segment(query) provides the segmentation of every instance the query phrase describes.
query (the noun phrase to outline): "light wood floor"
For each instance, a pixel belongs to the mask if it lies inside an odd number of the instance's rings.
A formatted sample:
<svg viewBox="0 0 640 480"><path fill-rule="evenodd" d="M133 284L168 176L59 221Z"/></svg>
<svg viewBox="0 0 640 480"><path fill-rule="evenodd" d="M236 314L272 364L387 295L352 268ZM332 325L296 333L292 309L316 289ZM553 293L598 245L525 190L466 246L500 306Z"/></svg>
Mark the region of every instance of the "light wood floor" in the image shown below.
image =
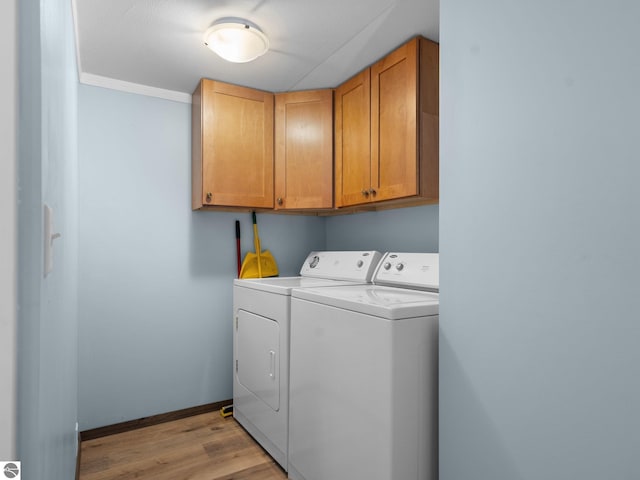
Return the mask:
<svg viewBox="0 0 640 480"><path fill-rule="evenodd" d="M134 479L145 480L277 480L288 478L286 474L242 428L232 417L222 418L217 411L82 442L81 453L80 480Z"/></svg>

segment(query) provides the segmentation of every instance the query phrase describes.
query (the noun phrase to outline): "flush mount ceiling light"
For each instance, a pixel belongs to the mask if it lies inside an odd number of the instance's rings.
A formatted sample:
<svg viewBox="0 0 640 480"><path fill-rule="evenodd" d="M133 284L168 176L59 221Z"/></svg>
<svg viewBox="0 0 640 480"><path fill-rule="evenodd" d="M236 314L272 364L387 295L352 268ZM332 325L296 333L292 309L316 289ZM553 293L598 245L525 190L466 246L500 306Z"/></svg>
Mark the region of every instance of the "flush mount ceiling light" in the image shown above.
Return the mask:
<svg viewBox="0 0 640 480"><path fill-rule="evenodd" d="M269 45L269 41L262 31L255 25L243 19L222 19L215 22L207 31L204 38L205 45L225 60L236 63L243 63L252 61L267 52Z"/></svg>

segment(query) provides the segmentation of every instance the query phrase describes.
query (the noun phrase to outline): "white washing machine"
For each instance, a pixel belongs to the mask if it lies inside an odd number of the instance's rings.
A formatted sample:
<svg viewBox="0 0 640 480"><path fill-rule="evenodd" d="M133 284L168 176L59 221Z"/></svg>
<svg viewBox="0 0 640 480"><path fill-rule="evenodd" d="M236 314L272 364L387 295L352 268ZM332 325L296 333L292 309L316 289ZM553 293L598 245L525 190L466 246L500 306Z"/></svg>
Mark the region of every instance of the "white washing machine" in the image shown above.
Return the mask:
<svg viewBox="0 0 640 480"><path fill-rule="evenodd" d="M293 289L291 303L291 361L290 384L289 477L296 480L435 480L437 476L437 381L439 289L439 254L386 253L373 278L373 285L350 286L338 289L319 288Z"/></svg>
<svg viewBox="0 0 640 480"><path fill-rule="evenodd" d="M301 268L299 277L278 277L258 279L234 279L233 298L234 308L234 355L233 412L236 419L286 471L288 464L289 366L290 318L290 296L293 288L350 286L370 282L382 254L374 251L343 251L339 252L312 252L305 260Z"/></svg>

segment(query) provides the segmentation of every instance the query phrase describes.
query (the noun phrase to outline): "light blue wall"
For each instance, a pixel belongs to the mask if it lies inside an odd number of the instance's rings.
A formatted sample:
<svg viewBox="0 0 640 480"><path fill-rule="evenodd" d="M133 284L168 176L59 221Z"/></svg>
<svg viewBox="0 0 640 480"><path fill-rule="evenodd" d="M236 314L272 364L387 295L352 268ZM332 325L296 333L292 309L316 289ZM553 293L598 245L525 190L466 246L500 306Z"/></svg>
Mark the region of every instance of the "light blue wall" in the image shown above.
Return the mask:
<svg viewBox="0 0 640 480"><path fill-rule="evenodd" d="M19 99L18 230L19 240L18 275L18 455L23 467L22 478L41 480L73 478L75 473L77 438L76 434L78 365L77 326L77 72L75 61L74 32L70 2L62 0L19 1ZM62 235L55 242L52 273L43 278L43 202L54 209L54 231Z"/></svg>
<svg viewBox="0 0 640 480"><path fill-rule="evenodd" d="M640 110L639 3L625 0L606 2L520 2L448 0L441 3L441 170L440 238L441 268L440 407L440 480L591 480L640 478L640 305L637 300L640 289L640 222L638 116Z"/></svg>
<svg viewBox="0 0 640 480"><path fill-rule="evenodd" d="M434 205L406 208L329 217L326 222L328 250L377 250L381 252L393 251L400 252L438 252L438 206Z"/></svg>
<svg viewBox="0 0 640 480"><path fill-rule="evenodd" d="M190 105L83 85L79 93L79 200L80 246L79 254L80 426L83 430L232 398L232 281L236 274L235 219L241 220L243 254L253 249L250 213L192 212L190 206ZM324 220L320 218L270 214L257 216L262 245L276 256L282 275L295 275L309 250L325 248Z"/></svg>

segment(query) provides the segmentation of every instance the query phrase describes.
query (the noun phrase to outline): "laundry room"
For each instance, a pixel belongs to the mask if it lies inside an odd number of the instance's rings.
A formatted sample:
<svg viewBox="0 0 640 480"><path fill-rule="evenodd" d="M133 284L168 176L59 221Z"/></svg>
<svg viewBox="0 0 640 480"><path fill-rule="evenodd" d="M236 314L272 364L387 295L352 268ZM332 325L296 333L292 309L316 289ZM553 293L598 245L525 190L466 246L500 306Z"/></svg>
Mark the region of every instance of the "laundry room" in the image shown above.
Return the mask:
<svg viewBox="0 0 640 480"><path fill-rule="evenodd" d="M277 206L256 208L261 248L272 253L281 276L296 276L311 252L342 251L439 253L438 414L436 466L440 480L498 480L639 478L640 422L638 269L640 148L637 141L639 5L623 0L606 3L535 2L506 5L499 1L441 0L375 1L367 8L343 2L322 14L321 2L301 2L321 13L306 16L309 26L332 24L354 43L338 45L336 38L298 45L327 59L324 70L304 63L298 70L282 67L287 51L270 30L271 49L262 57L292 80L283 87L271 87L276 74L253 71L261 60L219 69L229 83L280 93L338 76L323 86L335 88L418 34L439 44L439 197L420 205L388 204L379 209L356 208L348 212L280 212ZM0 261L12 288L0 288L9 320L1 323L3 384L9 386L1 397L0 462L18 461L26 479L68 480L78 473L81 433L229 401L234 397L233 290L240 260L255 250L252 208L193 208L193 94L202 74L183 89L171 83L187 70L188 60L155 64L153 49L138 41L120 45L125 25L137 18L141 28L157 21L156 7L176 12L203 2L149 1L13 0L0 6L8 71L0 89L15 112L4 113L14 133L13 171L0 177L12 201L0 211L9 235L3 236ZM200 53L221 62L200 40L213 18L190 15L188 28L176 16L163 19L162 49L169 51L185 36L197 36ZM95 49L113 42L113 55L92 65L92 49L81 51L76 42L105 22L111 8L119 19L108 40L93 44ZM409 429L412 425L401 400L385 390L385 406ZM421 8L414 29L398 19L409 6ZM278 2L239 2L247 16ZM83 3L95 9L90 22L77 24ZM298 386L316 364L293 370ZM290 29L305 35L306 22L289 22ZM353 358L346 347L331 362ZM370 199L377 193L369 187L356 193ZM373 423L354 421L363 432ZM136 74L105 68L110 63ZM200 449L216 459L213 447Z"/></svg>
<svg viewBox="0 0 640 480"><path fill-rule="evenodd" d="M235 219L240 220L241 257L254 250L251 212L191 211L191 163L174 159L191 159L190 105L86 85L79 85L79 156L86 159L79 171L80 198L79 223L79 316L84 319L79 328L80 350L80 423L83 430L231 398L232 362L232 283L237 274ZM261 246L273 254L281 276L297 275L308 252L320 250L438 251L438 205L414 207L331 217L269 213L256 214ZM119 186L117 195L94 195L95 190L106 184ZM140 210L129 208L143 198L154 199Z"/></svg>

